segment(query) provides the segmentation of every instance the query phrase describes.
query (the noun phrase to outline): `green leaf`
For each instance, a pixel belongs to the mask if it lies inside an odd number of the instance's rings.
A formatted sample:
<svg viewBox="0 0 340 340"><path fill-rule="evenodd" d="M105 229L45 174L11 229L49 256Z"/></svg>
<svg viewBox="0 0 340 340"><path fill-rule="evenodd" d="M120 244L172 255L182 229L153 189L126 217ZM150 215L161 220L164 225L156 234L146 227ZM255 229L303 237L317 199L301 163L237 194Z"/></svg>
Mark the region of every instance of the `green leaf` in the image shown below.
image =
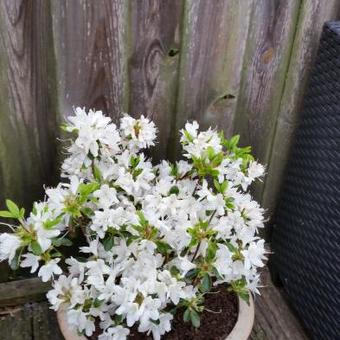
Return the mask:
<svg viewBox="0 0 340 340"><path fill-rule="evenodd" d="M136 211L137 216L138 214L140 224L143 226L147 226L149 223L147 219L145 217L142 211L141 210L137 210L139 211Z"/></svg>
<svg viewBox="0 0 340 340"><path fill-rule="evenodd" d="M197 275L199 271L199 269L198 268L194 268L190 270L186 273L185 278L191 279L197 276Z"/></svg>
<svg viewBox="0 0 340 340"><path fill-rule="evenodd" d="M206 292L210 291L210 290L212 286L212 281L210 276L207 272L203 277L203 279L201 281L201 288L202 292Z"/></svg>
<svg viewBox="0 0 340 340"><path fill-rule="evenodd" d="M114 320L116 325L122 323L123 321L123 316L118 314L114 314Z"/></svg>
<svg viewBox="0 0 340 340"><path fill-rule="evenodd" d="M172 164L170 165L171 169L170 175L176 177L178 176L178 168L176 164Z"/></svg>
<svg viewBox="0 0 340 340"><path fill-rule="evenodd" d="M186 138L189 142L193 142L193 138L188 131L184 130L183 131L183 132Z"/></svg>
<svg viewBox="0 0 340 340"><path fill-rule="evenodd" d="M47 229L51 229L61 221L62 217L60 216L55 219L53 220L48 220L44 222L44 228Z"/></svg>
<svg viewBox="0 0 340 340"><path fill-rule="evenodd" d="M214 260L218 248L216 242L210 241L208 245L206 257L209 262L213 260Z"/></svg>
<svg viewBox="0 0 340 340"><path fill-rule="evenodd" d="M60 126L60 128L61 130L69 133L74 131L78 131L77 130L76 128L71 129L73 128L66 123L62 123Z"/></svg>
<svg viewBox="0 0 340 340"><path fill-rule="evenodd" d="M218 280L222 280L223 278L220 274L218 270L216 269L218 268L213 267L213 270L212 270L214 274Z"/></svg>
<svg viewBox="0 0 340 340"><path fill-rule="evenodd" d="M179 269L175 266L173 266L170 268L170 272L172 276L177 277L180 273Z"/></svg>
<svg viewBox="0 0 340 340"><path fill-rule="evenodd" d="M103 178L102 174L99 168L95 165L94 164L92 168L94 177L97 180L95 181L101 182Z"/></svg>
<svg viewBox="0 0 340 340"><path fill-rule="evenodd" d="M104 249L107 251L111 250L114 245L114 237L112 236L107 236L109 237L105 237L103 241Z"/></svg>
<svg viewBox="0 0 340 340"><path fill-rule="evenodd" d="M100 307L103 301L104 300L101 300L97 298L93 301L93 307L96 308Z"/></svg>
<svg viewBox="0 0 340 340"><path fill-rule="evenodd" d="M226 246L227 246L229 251L234 252L236 252L238 249L230 243L231 242L226 241Z"/></svg>
<svg viewBox="0 0 340 340"><path fill-rule="evenodd" d="M209 159L211 162L215 156L215 152L213 147L209 146L206 151Z"/></svg>
<svg viewBox="0 0 340 340"><path fill-rule="evenodd" d="M240 137L240 135L236 135L232 137L229 142L231 147L232 148L236 147L239 141Z"/></svg>
<svg viewBox="0 0 340 340"><path fill-rule="evenodd" d="M22 218L22 220L25 216L25 210L26 209L22 208L20 210L20 218Z"/></svg>
<svg viewBox="0 0 340 340"><path fill-rule="evenodd" d="M69 239L64 237L65 238L56 238L52 240L52 244L56 247L64 246L69 247L67 246L72 246L73 242Z"/></svg>
<svg viewBox="0 0 340 340"><path fill-rule="evenodd" d="M12 214L14 218L20 218L20 211L18 207L14 202L9 199L6 200L6 205L8 209Z"/></svg>
<svg viewBox="0 0 340 340"><path fill-rule="evenodd" d="M94 213L92 209L88 207L82 207L81 210L82 213L86 216L90 218L94 215Z"/></svg>
<svg viewBox="0 0 340 340"><path fill-rule="evenodd" d="M179 190L178 186L172 186L169 191L169 195L173 194L178 195L179 191Z"/></svg>
<svg viewBox="0 0 340 340"><path fill-rule="evenodd" d="M140 156L137 156L131 155L130 160L130 165L132 168L136 168L138 165L140 161Z"/></svg>
<svg viewBox="0 0 340 340"><path fill-rule="evenodd" d="M10 263L9 264L11 269L13 270L17 270L19 267L21 254L23 249L23 247L17 249L14 257Z"/></svg>
<svg viewBox="0 0 340 340"><path fill-rule="evenodd" d="M215 187L218 192L221 192L221 186L219 182L217 181L219 180L214 179L213 182Z"/></svg>
<svg viewBox="0 0 340 340"><path fill-rule="evenodd" d="M42 254L43 253L42 249L40 245L37 241L32 241L31 246L31 247L33 254L38 256Z"/></svg>
<svg viewBox="0 0 340 340"><path fill-rule="evenodd" d="M190 313L190 319L192 324L195 328L199 328L200 326L200 317L198 313L193 309L192 309Z"/></svg>
<svg viewBox="0 0 340 340"><path fill-rule="evenodd" d="M0 211L0 217L8 218L12 218L14 217L11 212L7 211Z"/></svg>
<svg viewBox="0 0 340 340"><path fill-rule="evenodd" d="M184 313L183 316L183 321L186 322L190 321L191 319L191 312L190 308L187 308Z"/></svg>
<svg viewBox="0 0 340 340"><path fill-rule="evenodd" d="M86 197L90 194L95 191L100 187L99 183L95 182L91 182L86 184L82 183L79 185L78 192L79 192L81 196Z"/></svg>
<svg viewBox="0 0 340 340"><path fill-rule="evenodd" d="M143 171L143 169L141 168L137 168L133 170L132 175L134 180L136 180L136 179Z"/></svg>
<svg viewBox="0 0 340 340"><path fill-rule="evenodd" d="M243 299L248 305L250 304L249 299L250 301L250 296L248 291L242 291L237 294L241 297L239 298Z"/></svg>
<svg viewBox="0 0 340 340"><path fill-rule="evenodd" d="M160 253L165 254L167 254L170 249L171 251L171 247L166 243L162 241L156 241L157 249Z"/></svg>

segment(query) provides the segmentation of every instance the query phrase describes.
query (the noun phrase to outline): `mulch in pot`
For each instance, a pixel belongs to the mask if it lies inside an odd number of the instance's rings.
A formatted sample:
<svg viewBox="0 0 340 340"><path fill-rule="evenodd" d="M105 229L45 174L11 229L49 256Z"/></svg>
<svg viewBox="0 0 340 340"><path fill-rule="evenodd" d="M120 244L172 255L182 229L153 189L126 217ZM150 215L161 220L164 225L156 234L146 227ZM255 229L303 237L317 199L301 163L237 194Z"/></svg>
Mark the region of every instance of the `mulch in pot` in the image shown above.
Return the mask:
<svg viewBox="0 0 340 340"><path fill-rule="evenodd" d="M225 286L219 286L210 293L205 296L205 309L201 317L201 326L197 330L188 322L183 322L183 311L176 314L172 322L172 331L162 336L162 339L167 340L188 340L192 339L199 340L224 340L226 337L232 330L236 323L238 315L238 300L236 294L228 291ZM153 336L146 336L143 334L137 332L136 329L132 329L130 334L129 339L134 340L151 340Z"/></svg>

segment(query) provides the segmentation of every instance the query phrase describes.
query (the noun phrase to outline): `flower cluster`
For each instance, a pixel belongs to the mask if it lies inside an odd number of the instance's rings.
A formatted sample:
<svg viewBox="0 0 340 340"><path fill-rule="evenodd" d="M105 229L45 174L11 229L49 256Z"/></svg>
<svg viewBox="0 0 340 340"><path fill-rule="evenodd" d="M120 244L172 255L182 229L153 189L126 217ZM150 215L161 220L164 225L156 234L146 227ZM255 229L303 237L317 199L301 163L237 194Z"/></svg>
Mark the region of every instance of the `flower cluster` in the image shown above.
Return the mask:
<svg viewBox="0 0 340 340"><path fill-rule="evenodd" d="M24 209L20 209L10 200L6 200L8 211L1 211L0 216L18 220L17 225L7 224L13 232L0 234L0 260L8 260L12 268L27 267L44 281L52 280L53 289L48 292L47 296L54 310L64 309L69 324L81 333L91 337L96 328L100 329L99 340L126 339L132 327L157 339L171 330L172 315L182 308L185 321L190 321L195 327L199 327L201 314L204 309L204 296L214 285L225 284L247 301L249 292L257 292L259 280L258 267L262 267L265 256L264 241L257 236L258 229L263 227L263 210L247 191L250 184L263 175L265 169L252 158L249 147L238 148L238 136L228 139L211 129L201 132L197 122L189 123L180 132L184 159L174 163L166 161L154 166L142 151L155 144L156 130L154 123L142 116L138 120L126 115L121 118L119 128L99 111L88 111L77 107L74 116L68 118L63 128L72 135L72 143L67 149L68 155L62 166L63 181L54 188L46 188L46 200L34 204L32 212L26 218ZM61 254L76 240L77 244L72 258Z"/></svg>

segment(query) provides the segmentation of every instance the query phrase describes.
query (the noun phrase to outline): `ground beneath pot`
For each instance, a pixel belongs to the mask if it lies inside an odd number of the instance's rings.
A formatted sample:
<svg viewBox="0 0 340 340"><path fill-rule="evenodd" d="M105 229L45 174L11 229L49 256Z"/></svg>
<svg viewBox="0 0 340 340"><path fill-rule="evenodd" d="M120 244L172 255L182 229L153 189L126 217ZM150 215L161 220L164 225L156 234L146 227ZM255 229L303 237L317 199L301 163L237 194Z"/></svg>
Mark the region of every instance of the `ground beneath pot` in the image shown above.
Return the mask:
<svg viewBox="0 0 340 340"><path fill-rule="evenodd" d="M233 293L227 291L226 287L220 285L217 289L206 295L205 304L206 309L203 313L201 319L201 325L199 329L192 327L190 323L185 323L183 320L183 312L177 313L172 323L172 330L170 333L166 333L162 338L162 340L188 340L192 339L199 340L217 340L224 339L232 330L237 320L238 312L238 307L237 296ZM149 337L132 330L132 331L129 337L130 340L147 340L152 339L152 336Z"/></svg>

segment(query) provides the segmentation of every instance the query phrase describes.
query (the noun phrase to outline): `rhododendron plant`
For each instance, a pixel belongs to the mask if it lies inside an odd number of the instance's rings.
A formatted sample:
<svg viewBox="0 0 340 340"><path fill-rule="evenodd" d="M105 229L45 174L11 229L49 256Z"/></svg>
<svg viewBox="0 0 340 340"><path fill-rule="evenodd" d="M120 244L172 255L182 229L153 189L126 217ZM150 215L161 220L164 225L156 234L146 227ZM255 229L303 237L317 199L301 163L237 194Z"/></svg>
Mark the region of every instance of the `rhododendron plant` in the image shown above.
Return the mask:
<svg viewBox="0 0 340 340"><path fill-rule="evenodd" d="M256 162L251 155L249 147L238 148L238 136L228 139L213 129L200 132L198 122L187 123L179 133L183 151L183 159L173 164L165 160L155 166L142 151L155 144L156 128L154 123L142 116L138 119L125 115L121 118L119 128L101 112L76 108L73 116L69 117L62 128L71 135L72 142L67 147L68 155L62 165L62 181L55 188L47 188L44 201L35 203L32 211L27 217L24 210L10 200L6 201L8 210L0 212L1 216L12 220L6 224L12 232L0 234L0 260L7 260L14 269L20 266L35 272L44 282L51 280L53 288L46 294L53 310L65 309L68 324L80 333L90 336L99 329L99 339L125 339L133 327L158 339L171 329L171 322L175 313L182 309L184 321L190 322L197 328L200 324L200 315L204 309L204 299L213 286L224 283L247 302L250 292L258 293L259 276L258 268L262 267L265 256L264 241L257 236L258 229L263 227L263 210L247 191L251 183L263 175L264 167Z"/></svg>

